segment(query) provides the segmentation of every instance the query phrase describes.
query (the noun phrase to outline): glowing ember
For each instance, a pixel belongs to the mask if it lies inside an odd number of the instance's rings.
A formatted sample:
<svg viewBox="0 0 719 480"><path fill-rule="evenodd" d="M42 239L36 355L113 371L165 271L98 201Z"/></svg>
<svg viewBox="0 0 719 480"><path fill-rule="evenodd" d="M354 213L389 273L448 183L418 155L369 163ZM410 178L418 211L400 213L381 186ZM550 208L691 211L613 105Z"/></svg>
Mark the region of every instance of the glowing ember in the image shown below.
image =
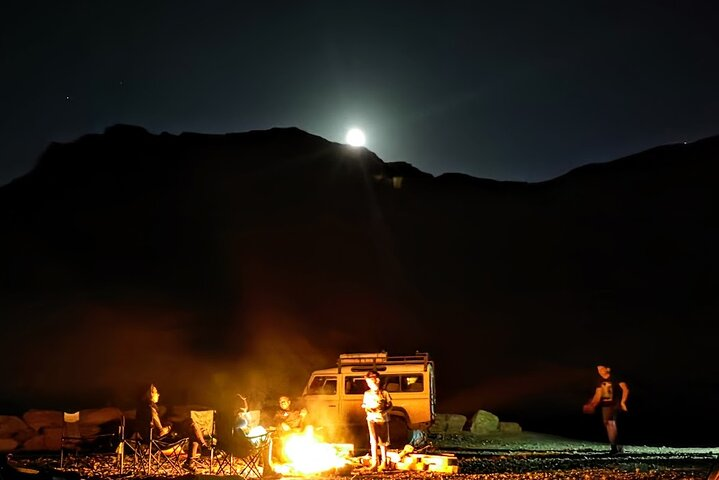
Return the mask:
<svg viewBox="0 0 719 480"><path fill-rule="evenodd" d="M350 446L325 443L315 436L313 428L308 426L303 433L293 434L286 437L284 444L284 455L290 460L288 464L275 466L276 470L284 474L311 474L323 472L333 469L343 467L349 463L348 457L351 453L352 447Z"/></svg>

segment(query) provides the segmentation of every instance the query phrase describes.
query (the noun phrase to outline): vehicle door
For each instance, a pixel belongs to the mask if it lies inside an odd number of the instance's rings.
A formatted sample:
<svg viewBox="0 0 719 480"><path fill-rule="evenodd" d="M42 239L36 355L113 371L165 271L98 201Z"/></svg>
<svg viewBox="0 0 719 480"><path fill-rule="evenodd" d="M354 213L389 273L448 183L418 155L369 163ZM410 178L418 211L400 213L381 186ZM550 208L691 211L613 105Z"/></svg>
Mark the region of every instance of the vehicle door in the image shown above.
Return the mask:
<svg viewBox="0 0 719 480"><path fill-rule="evenodd" d="M363 400L364 393L368 388L363 374L350 374L344 376L343 392L341 407L341 415L347 424L354 425L364 424L366 421L365 413L361 405Z"/></svg>
<svg viewBox="0 0 719 480"><path fill-rule="evenodd" d="M315 425L335 425L340 421L339 400L339 396L337 387L338 379L336 375L321 374L323 375L312 375L303 395L308 414L308 423Z"/></svg>

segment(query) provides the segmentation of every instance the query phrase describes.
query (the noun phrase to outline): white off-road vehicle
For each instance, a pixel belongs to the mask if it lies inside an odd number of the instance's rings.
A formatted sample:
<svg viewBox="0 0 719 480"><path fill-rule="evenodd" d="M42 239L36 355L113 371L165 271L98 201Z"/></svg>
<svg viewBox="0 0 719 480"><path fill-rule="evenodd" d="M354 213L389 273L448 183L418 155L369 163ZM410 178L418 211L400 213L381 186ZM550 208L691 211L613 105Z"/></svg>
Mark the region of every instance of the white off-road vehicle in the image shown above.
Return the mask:
<svg viewBox="0 0 719 480"><path fill-rule="evenodd" d="M426 352L408 356L388 356L386 352L343 354L339 356L336 367L313 371L303 392L303 399L308 412L308 423L322 428L331 438L354 443L366 437L366 426L365 413L361 406L364 393L367 387L364 377L368 371L375 370L379 373L382 387L390 393L394 404L390 412L390 438L393 446L401 447L408 442L417 445L426 441L426 433L435 418L435 406L436 402L434 365Z"/></svg>

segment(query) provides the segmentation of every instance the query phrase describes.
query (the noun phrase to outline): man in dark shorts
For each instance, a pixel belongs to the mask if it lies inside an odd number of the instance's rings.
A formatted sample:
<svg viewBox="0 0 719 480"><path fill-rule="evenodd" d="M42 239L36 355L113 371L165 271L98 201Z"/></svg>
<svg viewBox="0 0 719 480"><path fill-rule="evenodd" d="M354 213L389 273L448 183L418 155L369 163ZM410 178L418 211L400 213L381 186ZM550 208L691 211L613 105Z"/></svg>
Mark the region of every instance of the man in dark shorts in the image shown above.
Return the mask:
<svg viewBox="0 0 719 480"><path fill-rule="evenodd" d="M600 405L604 425L606 429L608 438L611 448L610 453L615 454L622 452L622 447L617 444L618 431L617 428L617 418L620 411L627 412L626 402L629 395L629 389L626 383L615 379L611 374L611 369L603 365L598 365L597 369L599 376L593 398L585 405L583 409L585 413L594 413L596 407Z"/></svg>

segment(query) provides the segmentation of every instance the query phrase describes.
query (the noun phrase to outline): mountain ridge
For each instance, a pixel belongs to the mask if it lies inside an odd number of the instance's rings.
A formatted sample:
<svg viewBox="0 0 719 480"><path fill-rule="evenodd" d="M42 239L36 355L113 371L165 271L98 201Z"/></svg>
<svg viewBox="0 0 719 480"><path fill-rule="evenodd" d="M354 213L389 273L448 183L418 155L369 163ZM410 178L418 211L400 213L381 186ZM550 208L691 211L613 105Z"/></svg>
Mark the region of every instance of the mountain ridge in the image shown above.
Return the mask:
<svg viewBox="0 0 719 480"><path fill-rule="evenodd" d="M716 180L719 136L686 145L663 146L599 166L581 167L553 180L538 183L502 182L449 173L435 177L405 163L386 163L369 150L337 144L294 128L221 135L150 133L140 127L115 126L72 143L49 146L33 171L0 189L0 241L8 274L0 282L0 291L9 301L0 306L7 333L1 344L24 374L13 383L19 403L31 395L67 397L90 390L120 397L139 378L162 382L168 392L186 396L221 395L234 384L270 395L278 384L298 389L308 368L325 366L341 352L388 349L393 352L428 350L445 369L440 379L441 404L457 412L481 406L536 420L583 398L585 385L556 386L546 379L601 360L619 365L633 380L648 425L651 421L649 394L666 378L706 382L716 373L710 352L717 304L712 283L719 271ZM525 405L497 392L504 378L515 376L548 383L527 386ZM472 376L447 366L460 364L469 350L500 361L474 364ZM22 344L39 341L45 356L20 357ZM69 375L79 368L78 349L99 360L80 366L84 375ZM690 344L702 370L680 355ZM199 385L186 385L176 372L187 372ZM660 354L676 350L678 359Z"/></svg>

